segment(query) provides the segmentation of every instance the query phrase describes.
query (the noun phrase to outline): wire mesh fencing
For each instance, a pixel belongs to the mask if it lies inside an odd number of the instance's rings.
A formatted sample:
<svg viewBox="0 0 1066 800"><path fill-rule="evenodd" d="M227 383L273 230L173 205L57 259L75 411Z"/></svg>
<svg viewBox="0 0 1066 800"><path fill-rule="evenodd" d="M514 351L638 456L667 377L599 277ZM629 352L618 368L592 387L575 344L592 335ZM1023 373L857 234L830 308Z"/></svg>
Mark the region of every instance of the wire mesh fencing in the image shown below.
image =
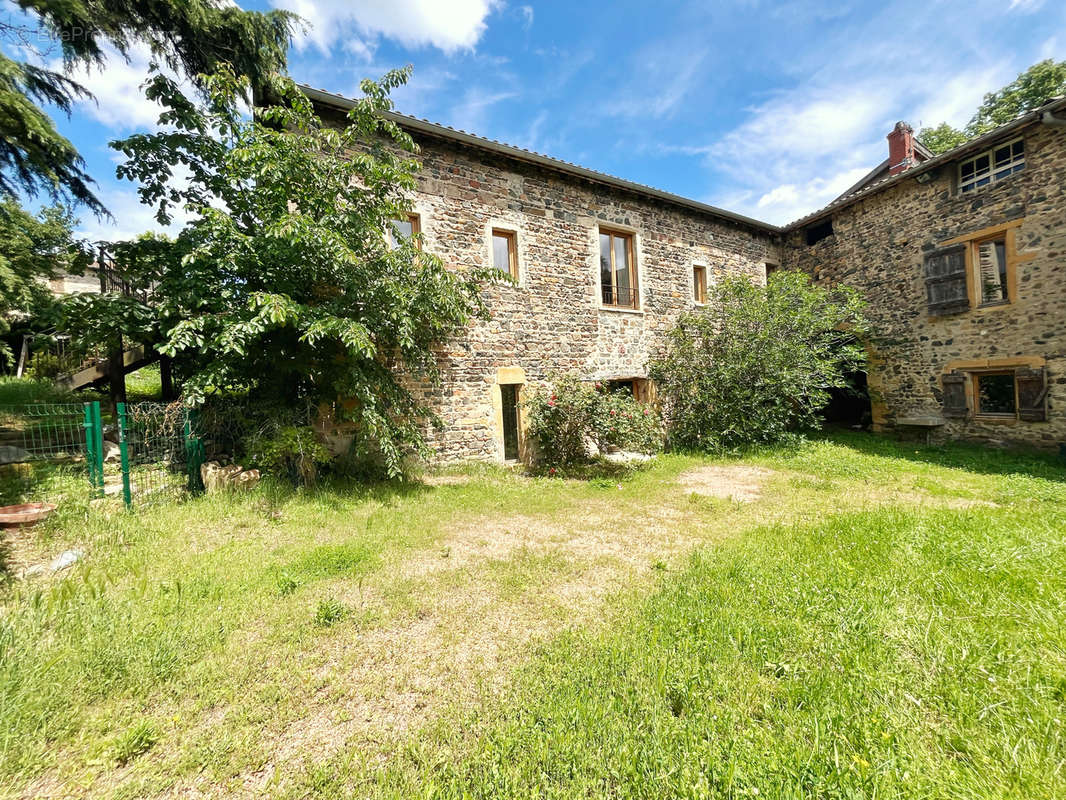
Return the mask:
<svg viewBox="0 0 1066 800"><path fill-rule="evenodd" d="M179 404L147 403L117 404L116 414L104 413L98 400L82 404L30 404L0 407L0 505L36 502L111 500L128 508L164 500L173 500L201 490L200 469L205 455L196 412Z"/></svg>
<svg viewBox="0 0 1066 800"><path fill-rule="evenodd" d="M180 497L200 490L200 467L203 462L203 446L196 427L196 412L178 403L171 404L144 402L118 405L116 425L118 435L119 457L105 478L105 487L109 479L121 481L121 493L126 506L146 504Z"/></svg>
<svg viewBox="0 0 1066 800"><path fill-rule="evenodd" d="M74 496L84 499L88 457L87 446L92 404L25 404L0 406L0 505L48 501Z"/></svg>

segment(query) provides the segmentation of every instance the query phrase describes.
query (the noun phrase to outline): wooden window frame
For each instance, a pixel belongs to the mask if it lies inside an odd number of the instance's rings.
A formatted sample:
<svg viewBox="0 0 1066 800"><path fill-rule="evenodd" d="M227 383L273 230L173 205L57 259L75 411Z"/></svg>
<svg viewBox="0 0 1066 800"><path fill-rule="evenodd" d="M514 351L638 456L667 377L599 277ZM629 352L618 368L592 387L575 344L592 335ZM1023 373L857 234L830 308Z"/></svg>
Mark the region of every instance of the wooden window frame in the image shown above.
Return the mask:
<svg viewBox="0 0 1066 800"><path fill-rule="evenodd" d="M693 276L693 299L696 305L705 305L707 294L707 267L703 265L694 265L692 270Z"/></svg>
<svg viewBox="0 0 1066 800"><path fill-rule="evenodd" d="M978 308L1005 305L1013 302L1011 290L1011 285L1016 281L1012 274L1011 261L1009 254L1011 245L1005 232L992 236L973 240L970 244L968 255L968 286L972 284L970 290L972 306ZM1004 248L1005 268L1006 298L985 300L983 280L979 257L980 249L983 244L1002 242Z"/></svg>
<svg viewBox="0 0 1066 800"><path fill-rule="evenodd" d="M1026 218L1019 218L1002 224L982 229L938 243L938 247L942 248L954 245L966 245L965 262L968 297L971 311L979 311L999 309L1015 304L1018 299L1018 266L1036 258L1036 253L1018 253L1017 248L1017 232L1024 222ZM980 244L1002 238L1005 244L1007 300L1003 301L983 302L983 294L979 283L977 254Z"/></svg>
<svg viewBox="0 0 1066 800"><path fill-rule="evenodd" d="M969 372L971 381L970 398L974 418L978 420L1015 421L1019 419L1018 383L1015 369L988 369ZM982 378L992 376L1007 376L1011 379L1014 397L1014 412L986 412L981 410L980 401L980 382Z"/></svg>
<svg viewBox="0 0 1066 800"><path fill-rule="evenodd" d="M508 253L508 272L514 281L519 281L519 271L517 241L517 232L509 229L492 227L490 230L490 245L493 261L493 267L498 268L495 262L495 250L493 246L493 240L498 237L503 238L507 240Z"/></svg>
<svg viewBox="0 0 1066 800"><path fill-rule="evenodd" d="M633 232L605 226L598 226L596 241L598 294L602 308L616 309L639 310L640 306L639 278L637 274L636 257L636 237ZM628 240L628 245L626 249L631 283L630 291L632 296L632 302L628 304L618 303L617 270L615 262L615 254L614 241L617 238ZM602 256L602 249L599 238L603 235L610 236L610 248L611 294L617 301L613 303L603 303L603 286L600 260Z"/></svg>
<svg viewBox="0 0 1066 800"><path fill-rule="evenodd" d="M421 241L417 238L421 232L421 219L420 214L412 212L406 215L406 221L410 223L412 230L411 237L417 249L421 249ZM390 225L387 234L388 240L392 248L399 247L395 237L395 230L392 223L402 221L398 219L390 220Z"/></svg>
<svg viewBox="0 0 1066 800"><path fill-rule="evenodd" d="M987 150L959 162L957 174L959 194L969 194L983 188L994 185L1025 169L1026 165L1024 137L1017 137L1006 142L1002 142ZM995 166L995 152L1004 148L1009 148L1011 152L1008 161L997 170ZM988 171L979 175L976 170L976 161L988 157ZM964 167L970 164L975 164L973 176L963 177ZM1014 145L1021 145L1020 154L1014 154ZM986 178L989 182L979 185L977 182Z"/></svg>
<svg viewBox="0 0 1066 800"><path fill-rule="evenodd" d="M1013 425L1018 423L1047 422L1049 418L1047 396L1052 384L1048 377L1045 359L1039 356L1025 356L1015 358L964 360L957 360L947 364L942 378L946 391L949 378L955 383L963 382L963 395L965 402L965 409L958 407L950 415L945 409L945 416L969 419L978 422ZM980 380L991 375L1007 375L1013 378L1015 412L1011 413L981 412L980 407ZM1027 388L1031 391L1039 391L1035 398L1029 398L1023 403L1022 382L1038 384Z"/></svg>

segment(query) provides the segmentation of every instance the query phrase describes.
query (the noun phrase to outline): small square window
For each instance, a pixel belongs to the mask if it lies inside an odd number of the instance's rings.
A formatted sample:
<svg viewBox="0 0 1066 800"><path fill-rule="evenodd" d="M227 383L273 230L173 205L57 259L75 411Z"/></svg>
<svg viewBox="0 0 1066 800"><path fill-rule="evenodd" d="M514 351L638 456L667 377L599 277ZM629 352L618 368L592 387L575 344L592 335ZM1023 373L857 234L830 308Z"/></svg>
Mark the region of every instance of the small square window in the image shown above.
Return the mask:
<svg viewBox="0 0 1066 800"><path fill-rule="evenodd" d="M1015 389L1015 377L1012 371L1002 373L994 373L974 374L974 380L976 385L975 394L977 402L976 413L982 415L1005 416L1015 416L1017 408Z"/></svg>
<svg viewBox="0 0 1066 800"><path fill-rule="evenodd" d="M706 303L707 277L706 267L700 266L693 266L693 299L698 304Z"/></svg>
<svg viewBox="0 0 1066 800"><path fill-rule="evenodd" d="M516 232L497 229L492 229L492 245L493 267L503 272L509 274L514 280L518 281L518 268L516 238Z"/></svg>
<svg viewBox="0 0 1066 800"><path fill-rule="evenodd" d="M391 228L387 233L387 238L390 244L391 249L398 249L403 242L409 241L420 233L420 217L416 214L410 214L404 219L395 219L391 220Z"/></svg>

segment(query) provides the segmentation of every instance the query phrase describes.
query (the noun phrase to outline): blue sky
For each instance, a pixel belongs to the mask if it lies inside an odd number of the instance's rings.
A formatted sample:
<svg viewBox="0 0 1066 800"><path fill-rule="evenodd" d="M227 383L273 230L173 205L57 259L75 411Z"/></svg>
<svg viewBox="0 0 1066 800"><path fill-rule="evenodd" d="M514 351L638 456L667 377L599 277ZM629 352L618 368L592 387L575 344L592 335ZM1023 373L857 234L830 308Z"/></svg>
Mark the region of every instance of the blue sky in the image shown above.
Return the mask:
<svg viewBox="0 0 1066 800"><path fill-rule="evenodd" d="M249 8L285 7L300 13L314 26L293 45L289 72L296 80L346 95L357 93L360 79L409 63L415 68L412 81L394 95L399 110L773 222L785 223L827 202L888 155L885 136L897 119L906 119L915 126L966 122L986 91L1000 87L1037 59L1066 59L1066 4L1060 0L904 0L900 2L825 2L741 0L714 2L499 2L495 0L258 0L244 3ZM132 235L153 226L149 211L138 206L133 185L114 179L115 154L106 147L109 140L152 127L157 110L137 92L147 58L137 52L129 64L115 58L107 69L82 76L98 101L84 104L60 126L84 155L117 222L100 222L83 213L82 230L96 239Z"/></svg>

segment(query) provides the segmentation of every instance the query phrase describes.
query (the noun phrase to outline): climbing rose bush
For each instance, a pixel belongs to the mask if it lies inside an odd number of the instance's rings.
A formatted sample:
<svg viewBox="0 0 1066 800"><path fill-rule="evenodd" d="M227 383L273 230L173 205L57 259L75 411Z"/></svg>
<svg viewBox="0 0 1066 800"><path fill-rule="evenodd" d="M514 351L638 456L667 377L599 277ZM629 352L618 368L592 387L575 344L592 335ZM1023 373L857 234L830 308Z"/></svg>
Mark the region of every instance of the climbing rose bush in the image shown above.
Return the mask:
<svg viewBox="0 0 1066 800"><path fill-rule="evenodd" d="M654 407L636 402L629 394L621 391L611 391L607 384L584 381L573 375L556 377L549 386L536 391L525 402L529 435L534 445L536 465L549 469L585 463L591 460L591 443L602 453L612 447L652 454L661 449L663 436L660 416Z"/></svg>

